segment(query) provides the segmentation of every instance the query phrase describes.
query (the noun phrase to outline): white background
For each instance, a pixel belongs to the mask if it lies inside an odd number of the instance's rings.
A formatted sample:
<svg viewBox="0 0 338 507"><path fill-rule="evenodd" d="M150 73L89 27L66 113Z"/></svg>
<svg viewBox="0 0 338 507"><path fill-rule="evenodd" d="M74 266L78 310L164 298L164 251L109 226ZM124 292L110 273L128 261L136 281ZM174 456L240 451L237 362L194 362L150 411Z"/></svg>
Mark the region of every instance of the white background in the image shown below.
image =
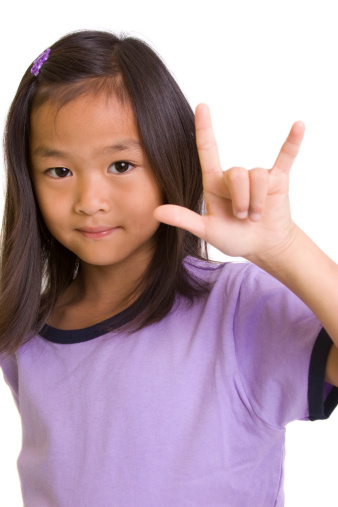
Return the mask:
<svg viewBox="0 0 338 507"><path fill-rule="evenodd" d="M247 167L271 167L293 122L299 119L306 123L306 133L302 148L292 172L291 185L291 201L294 220L334 259L338 262L337 217L337 196L338 80L337 63L338 39L336 2L327 0L316 1L308 0L259 1L249 0L172 0L166 3L150 0L75 2L63 0L44 2L22 1L4 2L0 12L1 67L0 120L2 124L20 79L25 70L42 51L65 33L79 29L106 29L143 38L159 52L178 81L193 108L199 102L206 102L210 105L224 169L236 165ZM287 432L286 478L286 507L337 507L338 410L328 421L312 423L297 422L290 425ZM18 507L22 505L16 469L16 460L20 447L20 422L8 388L0 378L0 507Z"/></svg>

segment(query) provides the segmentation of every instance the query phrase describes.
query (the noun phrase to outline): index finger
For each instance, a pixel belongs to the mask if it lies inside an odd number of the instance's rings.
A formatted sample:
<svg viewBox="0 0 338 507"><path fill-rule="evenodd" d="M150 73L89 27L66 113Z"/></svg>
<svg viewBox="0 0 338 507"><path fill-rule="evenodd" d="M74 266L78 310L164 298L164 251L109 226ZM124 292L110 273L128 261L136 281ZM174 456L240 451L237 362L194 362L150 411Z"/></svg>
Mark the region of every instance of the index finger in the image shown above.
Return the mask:
<svg viewBox="0 0 338 507"><path fill-rule="evenodd" d="M213 131L209 107L205 104L199 104L196 108L195 122L196 130L196 141L202 170L204 175L214 173L222 173L216 140Z"/></svg>
<svg viewBox="0 0 338 507"><path fill-rule="evenodd" d="M289 172L296 157L299 151L301 145L305 130L305 126L303 122L297 120L293 125L287 138L281 149L279 154L272 169L274 171L279 170L285 172Z"/></svg>

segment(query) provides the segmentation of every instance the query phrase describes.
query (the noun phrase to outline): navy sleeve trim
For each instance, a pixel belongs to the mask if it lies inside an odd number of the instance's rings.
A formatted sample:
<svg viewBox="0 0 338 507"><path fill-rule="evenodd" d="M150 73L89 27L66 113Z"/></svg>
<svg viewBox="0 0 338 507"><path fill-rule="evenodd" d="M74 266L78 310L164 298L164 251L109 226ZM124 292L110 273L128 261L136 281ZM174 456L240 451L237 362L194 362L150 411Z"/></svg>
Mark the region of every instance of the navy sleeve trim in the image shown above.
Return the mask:
<svg viewBox="0 0 338 507"><path fill-rule="evenodd" d="M327 358L333 342L324 329L322 329L317 338L312 351L310 362L309 375L308 392L309 414L309 420L313 421L327 419L338 404L338 387L333 387L325 400L324 398L325 378L325 374Z"/></svg>

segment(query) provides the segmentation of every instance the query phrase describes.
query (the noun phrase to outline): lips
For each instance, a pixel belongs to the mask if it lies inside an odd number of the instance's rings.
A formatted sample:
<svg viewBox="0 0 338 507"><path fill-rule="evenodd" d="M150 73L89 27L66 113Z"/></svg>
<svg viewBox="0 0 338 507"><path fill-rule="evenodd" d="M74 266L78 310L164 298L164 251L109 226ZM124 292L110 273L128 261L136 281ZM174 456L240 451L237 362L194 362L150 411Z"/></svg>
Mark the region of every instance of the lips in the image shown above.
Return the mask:
<svg viewBox="0 0 338 507"><path fill-rule="evenodd" d="M94 239L97 238L102 238L108 236L118 229L118 227L104 226L99 226L95 227L87 227L75 229L80 233L83 234L85 237Z"/></svg>
<svg viewBox="0 0 338 507"><path fill-rule="evenodd" d="M99 233L113 229L113 227L109 226L99 226L95 227L88 227L78 228L77 230L81 232L95 233Z"/></svg>

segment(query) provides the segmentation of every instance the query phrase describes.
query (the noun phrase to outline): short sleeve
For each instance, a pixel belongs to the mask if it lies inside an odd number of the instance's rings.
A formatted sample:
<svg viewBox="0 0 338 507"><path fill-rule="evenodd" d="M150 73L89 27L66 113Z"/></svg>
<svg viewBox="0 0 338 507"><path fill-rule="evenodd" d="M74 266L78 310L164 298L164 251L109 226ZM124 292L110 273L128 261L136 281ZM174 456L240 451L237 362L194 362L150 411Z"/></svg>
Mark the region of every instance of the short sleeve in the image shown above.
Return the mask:
<svg viewBox="0 0 338 507"><path fill-rule="evenodd" d="M333 343L331 339L323 328L317 338L312 351L310 363L309 374L308 399L309 403L309 419L312 421L320 419L325 419L329 417L337 405L338 401L338 388L332 386L324 382L326 364L328 355Z"/></svg>
<svg viewBox="0 0 338 507"><path fill-rule="evenodd" d="M234 320L234 336L237 362L242 383L252 409L256 415L269 424L279 428L294 420L313 420L328 417L338 402L338 389L325 384L325 368L327 358L332 342L318 320L302 301L277 280L250 263L245 272L240 289Z"/></svg>

